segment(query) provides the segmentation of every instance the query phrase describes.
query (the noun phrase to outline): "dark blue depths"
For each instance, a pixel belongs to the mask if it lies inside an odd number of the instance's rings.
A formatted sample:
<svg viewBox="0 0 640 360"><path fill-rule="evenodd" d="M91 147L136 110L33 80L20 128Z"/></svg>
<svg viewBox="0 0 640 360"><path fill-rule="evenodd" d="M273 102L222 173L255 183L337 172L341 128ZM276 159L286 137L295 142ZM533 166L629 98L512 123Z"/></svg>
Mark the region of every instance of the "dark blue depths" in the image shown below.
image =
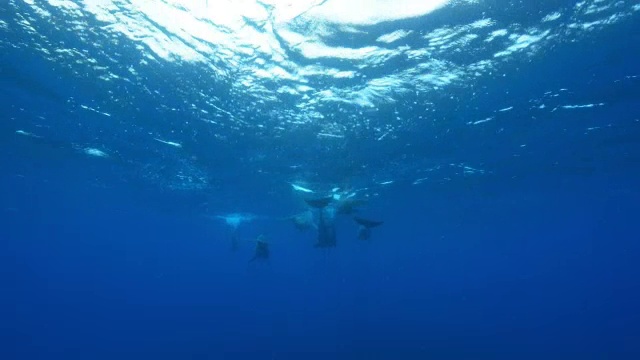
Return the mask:
<svg viewBox="0 0 640 360"><path fill-rule="evenodd" d="M142 205L127 187L96 188L72 165L31 162L39 165L27 170L21 159L4 159L2 198L9 206L3 211L1 232L2 318L3 358L139 358L294 358L303 352L308 357L355 358L362 355L374 358L558 358L579 355L589 358L632 358L639 350L638 225L639 201L635 181L625 174L549 174L501 184L487 182L430 186L419 192L410 188L382 195L378 201L386 222L368 243L356 240L356 226L338 219L338 247L328 250L312 248L315 237L269 221L251 223L239 230L246 239L265 232L273 241L271 259L265 263L247 263L252 251L250 243L242 243L237 253L229 250L228 229L208 220ZM251 199L238 199L241 205L252 206Z"/></svg>

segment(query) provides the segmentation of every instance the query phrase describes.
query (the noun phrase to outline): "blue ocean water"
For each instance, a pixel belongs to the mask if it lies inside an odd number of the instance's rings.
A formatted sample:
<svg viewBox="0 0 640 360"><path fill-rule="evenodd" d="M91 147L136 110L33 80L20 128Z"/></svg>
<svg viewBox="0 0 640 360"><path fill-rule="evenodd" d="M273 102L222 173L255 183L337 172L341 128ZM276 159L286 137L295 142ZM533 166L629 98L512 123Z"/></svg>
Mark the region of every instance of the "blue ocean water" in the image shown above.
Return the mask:
<svg viewBox="0 0 640 360"><path fill-rule="evenodd" d="M0 335L0 359L640 359L640 188L640 3L633 1L386 1L6 0L0 3ZM384 222L362 240L354 216ZM318 247L322 228L336 232L336 246ZM259 236L269 245L269 258L254 258ZM331 199L324 211L310 208L304 200ZM308 221L294 226L293 215Z"/></svg>

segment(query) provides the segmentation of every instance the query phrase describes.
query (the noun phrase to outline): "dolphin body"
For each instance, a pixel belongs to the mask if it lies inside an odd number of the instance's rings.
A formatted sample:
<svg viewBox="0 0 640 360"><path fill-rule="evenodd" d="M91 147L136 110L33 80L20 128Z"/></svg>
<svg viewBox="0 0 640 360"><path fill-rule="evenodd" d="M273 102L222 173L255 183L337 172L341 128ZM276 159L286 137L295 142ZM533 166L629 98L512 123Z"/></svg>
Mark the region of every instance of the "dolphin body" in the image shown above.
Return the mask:
<svg viewBox="0 0 640 360"><path fill-rule="evenodd" d="M308 205L319 210L318 231L318 238L315 247L322 248L336 247L336 233L333 221L327 220L324 213L327 206L333 199L332 197L325 197L327 198L313 199L304 200Z"/></svg>
<svg viewBox="0 0 640 360"><path fill-rule="evenodd" d="M347 215L351 215L358 212L359 208L367 203L367 200L362 199L350 198L346 198L342 200L339 200L336 206L337 212L339 214Z"/></svg>
<svg viewBox="0 0 640 360"><path fill-rule="evenodd" d="M359 224L358 235L359 240L368 240L371 235L371 229L378 226L383 224L383 221L375 221L362 218L358 217L354 217L354 221Z"/></svg>
<svg viewBox="0 0 640 360"><path fill-rule="evenodd" d="M269 246L263 235L259 235L256 241L256 245L253 258L248 262L252 262L258 260L266 260L268 259L270 255Z"/></svg>
<svg viewBox="0 0 640 360"><path fill-rule="evenodd" d="M296 228L301 231L305 231L313 228L317 228L317 226L314 222L312 210L308 210L285 218L283 219L291 221Z"/></svg>

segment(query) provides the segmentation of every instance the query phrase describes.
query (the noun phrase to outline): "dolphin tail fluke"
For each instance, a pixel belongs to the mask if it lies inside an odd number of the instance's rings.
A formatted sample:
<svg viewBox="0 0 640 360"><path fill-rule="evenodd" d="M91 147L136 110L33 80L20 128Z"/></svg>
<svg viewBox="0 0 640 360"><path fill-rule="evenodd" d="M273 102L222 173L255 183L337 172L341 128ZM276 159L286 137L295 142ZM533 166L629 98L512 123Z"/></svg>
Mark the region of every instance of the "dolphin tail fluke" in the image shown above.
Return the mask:
<svg viewBox="0 0 640 360"><path fill-rule="evenodd" d="M354 217L354 220L360 225L365 227L366 228L373 228L383 224L383 221L375 221L362 218L358 217Z"/></svg>

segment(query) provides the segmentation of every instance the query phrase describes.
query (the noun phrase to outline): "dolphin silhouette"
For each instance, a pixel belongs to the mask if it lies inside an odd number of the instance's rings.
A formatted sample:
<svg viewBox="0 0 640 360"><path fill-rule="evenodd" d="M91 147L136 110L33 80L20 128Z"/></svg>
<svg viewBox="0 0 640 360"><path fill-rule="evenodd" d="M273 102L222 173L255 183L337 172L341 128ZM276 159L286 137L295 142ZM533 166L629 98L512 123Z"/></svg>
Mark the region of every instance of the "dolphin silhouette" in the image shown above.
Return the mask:
<svg viewBox="0 0 640 360"><path fill-rule="evenodd" d="M254 255L252 259L248 262L252 262L258 260L266 260L268 259L270 255L269 246L263 235L260 235L256 240L256 246L254 251Z"/></svg>
<svg viewBox="0 0 640 360"><path fill-rule="evenodd" d="M312 199L307 199L305 200L308 205L319 210L318 231L318 237L315 246L321 248L336 247L336 233L334 224L332 220L327 220L325 216L325 209L327 206L333 199L332 197L324 197L326 198Z"/></svg>
<svg viewBox="0 0 640 360"><path fill-rule="evenodd" d="M371 229L378 226L383 224L383 221L375 221L362 218L358 217L354 217L354 221L359 224L358 235L359 240L368 240L371 235Z"/></svg>

